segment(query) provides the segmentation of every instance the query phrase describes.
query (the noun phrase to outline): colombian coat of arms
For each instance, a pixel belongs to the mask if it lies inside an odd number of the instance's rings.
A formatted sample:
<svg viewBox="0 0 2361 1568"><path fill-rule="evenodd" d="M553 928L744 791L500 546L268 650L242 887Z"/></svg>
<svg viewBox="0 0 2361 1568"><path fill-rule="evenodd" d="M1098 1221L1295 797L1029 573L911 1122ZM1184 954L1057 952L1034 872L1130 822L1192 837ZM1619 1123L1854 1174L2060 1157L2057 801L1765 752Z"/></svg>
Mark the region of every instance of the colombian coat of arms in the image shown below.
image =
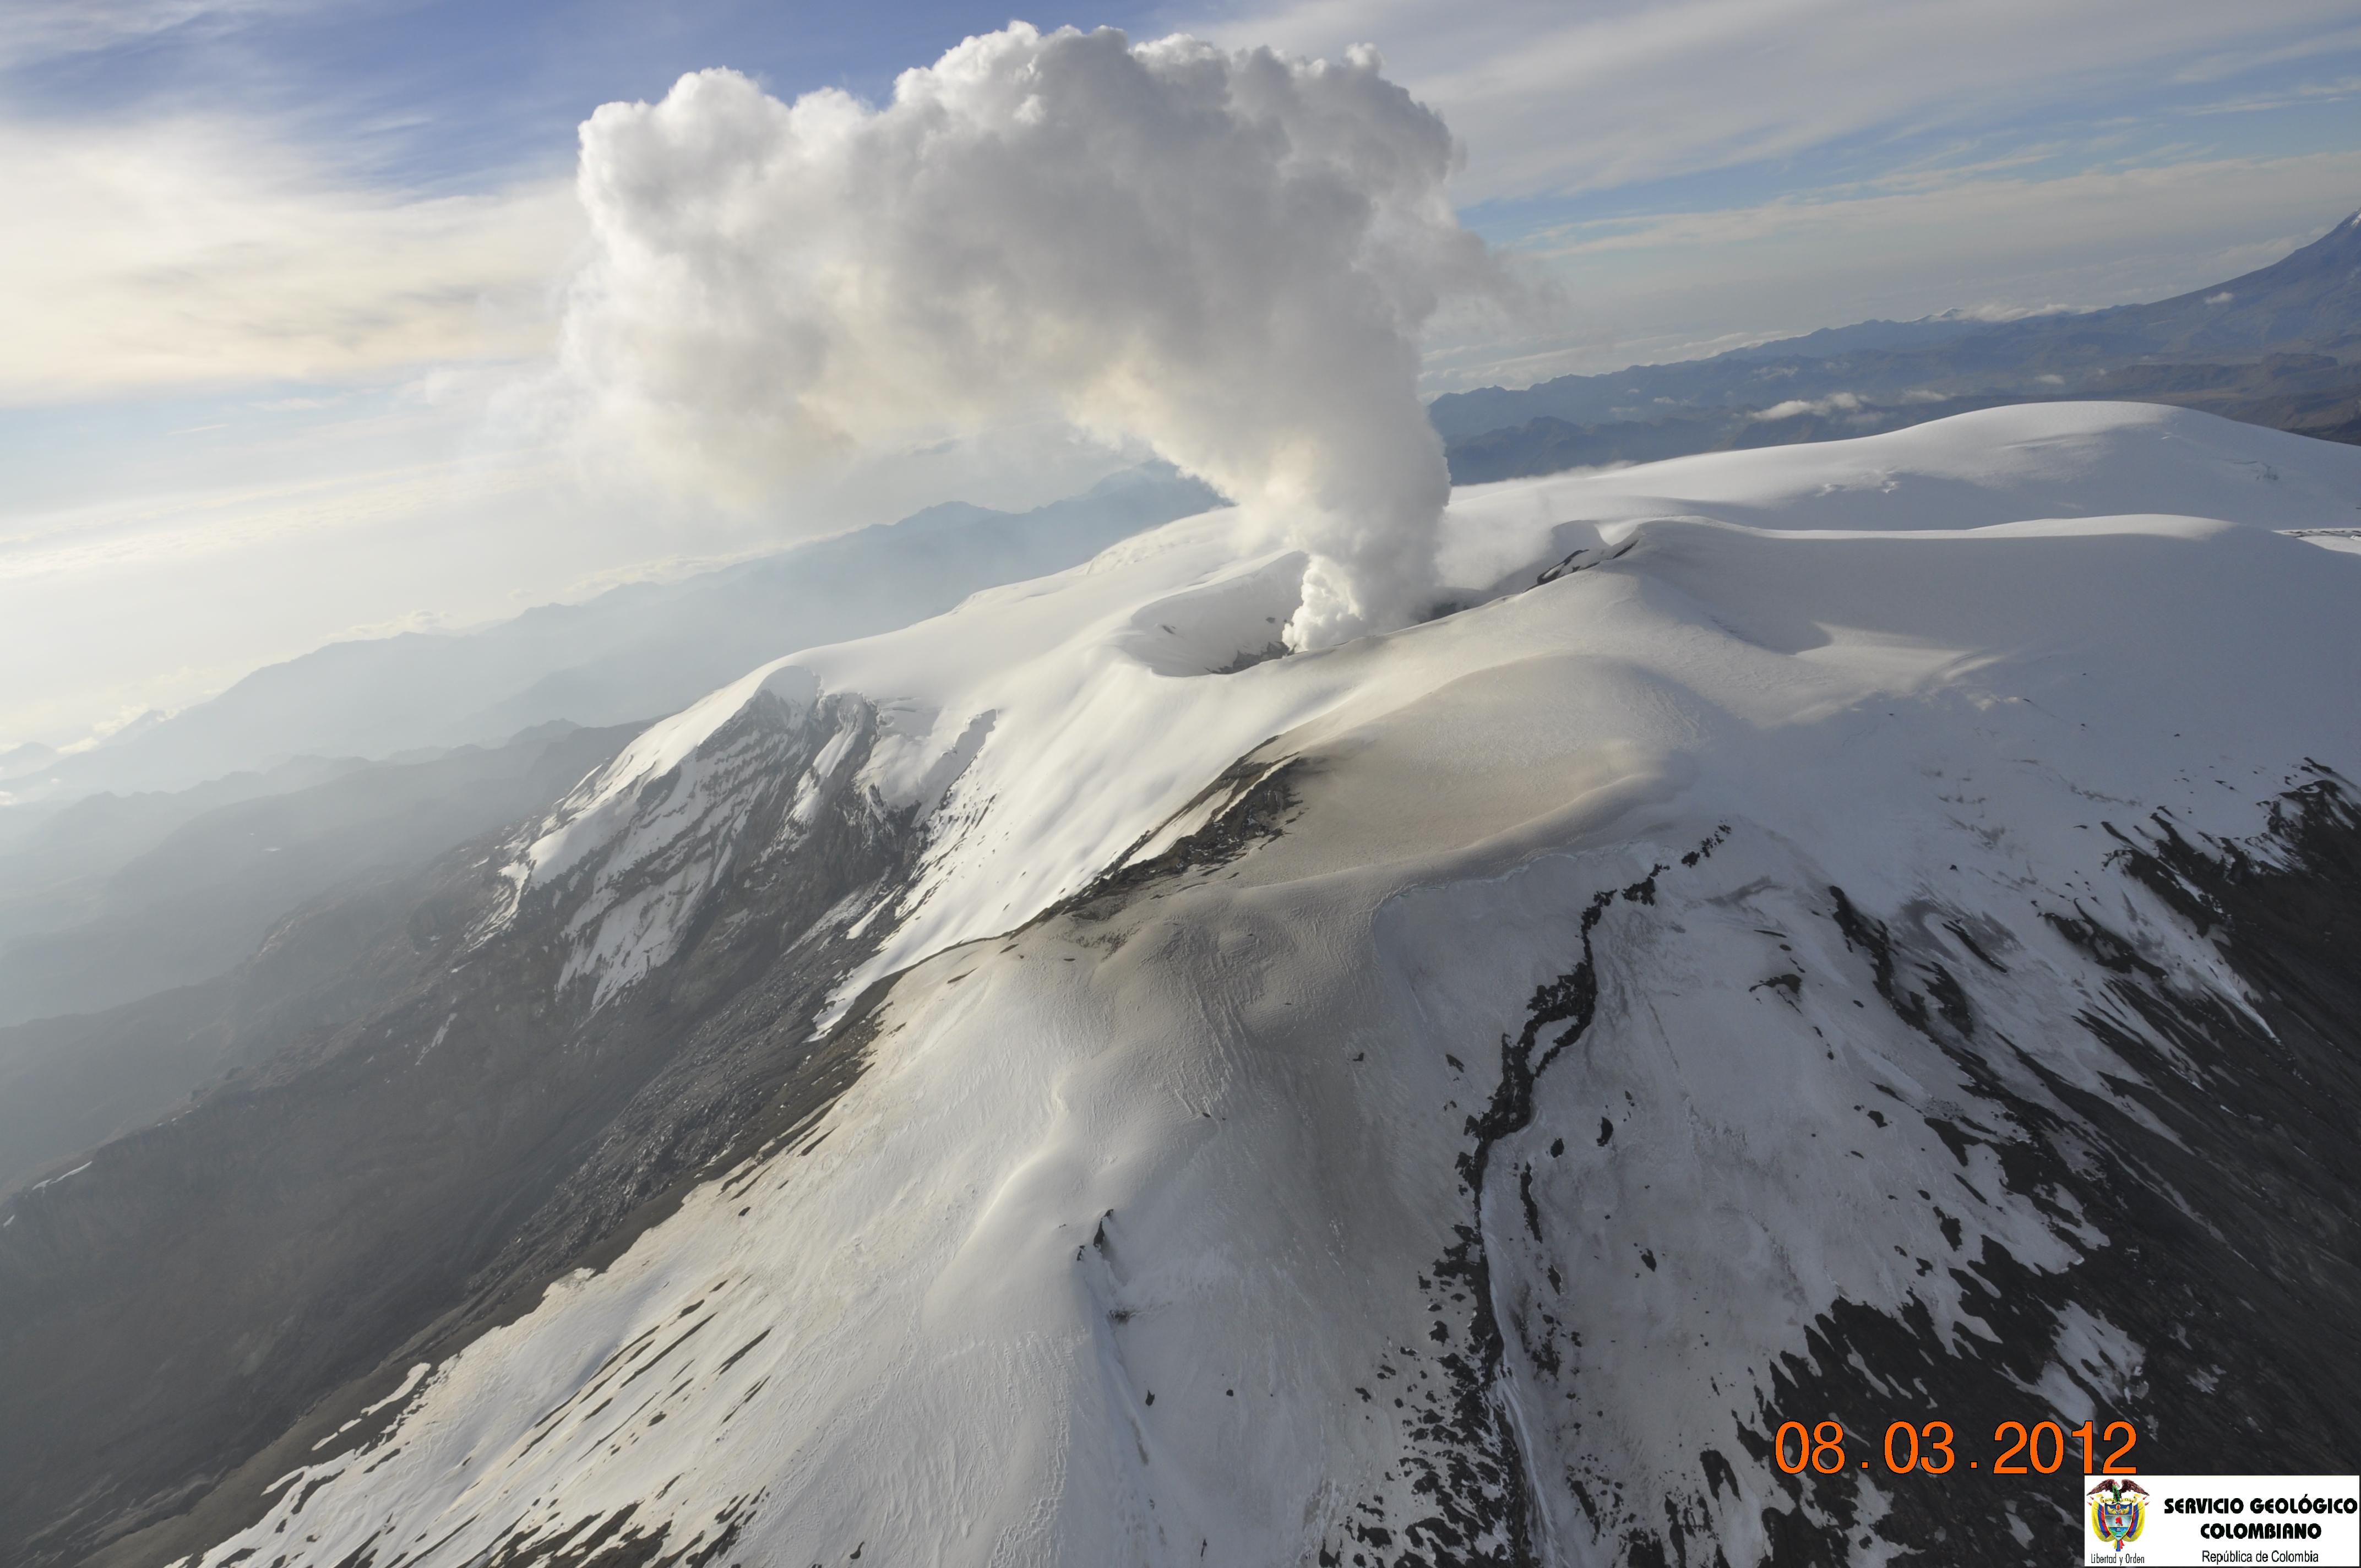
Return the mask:
<svg viewBox="0 0 2361 1568"><path fill-rule="evenodd" d="M2138 1539L2144 1528L2147 1494L2136 1483L2112 1477L2089 1493L2092 1531L2100 1541L2111 1543L2119 1553L2127 1544Z"/></svg>

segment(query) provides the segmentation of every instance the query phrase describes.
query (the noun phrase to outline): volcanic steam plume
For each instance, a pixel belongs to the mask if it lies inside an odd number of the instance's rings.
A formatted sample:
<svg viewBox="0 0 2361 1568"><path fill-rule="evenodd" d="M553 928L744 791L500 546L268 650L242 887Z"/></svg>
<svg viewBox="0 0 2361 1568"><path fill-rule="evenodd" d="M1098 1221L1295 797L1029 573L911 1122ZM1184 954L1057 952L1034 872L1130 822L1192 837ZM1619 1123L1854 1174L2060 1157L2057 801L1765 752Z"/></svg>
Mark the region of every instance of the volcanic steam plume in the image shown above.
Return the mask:
<svg viewBox="0 0 2361 1568"><path fill-rule="evenodd" d="M1012 412L1048 407L1104 439L1141 443L1238 499L1250 523L1309 554L1303 601L1286 635L1302 649L1407 623L1433 595L1435 528L1448 491L1444 453L1417 398L1418 332L1446 296L1491 289L1495 265L1446 200L1455 148L1445 126L1357 50L1341 63L1224 50L1182 37L1136 45L1116 30L1046 34L1016 23L903 75L883 108L830 89L783 104L738 73L715 70L685 76L661 103L601 106L583 128L579 183L595 242L566 322L566 361L599 431L671 475L724 493L758 494L795 473L929 428L983 429Z"/></svg>

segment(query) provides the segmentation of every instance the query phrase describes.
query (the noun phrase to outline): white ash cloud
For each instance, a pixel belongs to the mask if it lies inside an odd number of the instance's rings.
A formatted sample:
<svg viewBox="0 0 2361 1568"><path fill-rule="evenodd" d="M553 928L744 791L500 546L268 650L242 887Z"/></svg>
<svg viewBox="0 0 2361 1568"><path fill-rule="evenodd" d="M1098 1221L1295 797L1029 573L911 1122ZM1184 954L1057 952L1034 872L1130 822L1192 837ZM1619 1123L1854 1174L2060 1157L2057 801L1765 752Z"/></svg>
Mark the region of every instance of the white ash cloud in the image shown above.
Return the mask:
<svg viewBox="0 0 2361 1568"><path fill-rule="evenodd" d="M1312 557L1290 643L1316 647L1414 620L1433 598L1435 528L1449 490L1444 455L1417 395L1419 329L1448 298L1497 291L1493 258L1457 223L1445 190L1457 153L1448 129L1358 49L1338 63L1224 49L1184 37L1136 44L1115 30L1045 34L1017 23L903 75L882 108L829 90L783 104L735 71L686 75L661 103L603 105L583 127L579 190L593 229L593 253L568 307L565 362L600 445L622 445L673 479L740 499L767 494L791 477L943 428L973 431L1049 407L1104 440L1145 445L1236 498L1253 523Z"/></svg>

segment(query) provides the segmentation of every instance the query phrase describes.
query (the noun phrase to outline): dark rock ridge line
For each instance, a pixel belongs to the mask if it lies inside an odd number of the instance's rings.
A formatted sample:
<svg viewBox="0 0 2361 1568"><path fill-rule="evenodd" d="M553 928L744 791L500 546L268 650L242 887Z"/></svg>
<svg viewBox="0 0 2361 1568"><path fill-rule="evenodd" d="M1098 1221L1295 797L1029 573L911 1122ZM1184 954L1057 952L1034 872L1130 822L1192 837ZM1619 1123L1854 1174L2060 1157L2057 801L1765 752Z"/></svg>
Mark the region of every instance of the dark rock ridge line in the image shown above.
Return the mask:
<svg viewBox="0 0 2361 1568"><path fill-rule="evenodd" d="M2232 1453L2268 1470L2350 1464L2361 1451L2351 1300L2361 1288L2361 1172L2350 1135L2361 1107L2361 970L2349 951L2361 925L2361 816L2344 780L2310 764L2252 843L2193 842L2163 815L2116 837L2113 864L2220 946L2256 1013L2145 958L2133 939L2070 905L2042 916L2087 956L2104 1003L2085 1010L2080 1025L2120 1052L2145 1081L2115 1085L2169 1129L2159 1134L2114 1100L2074 1090L1979 1014L1974 990L2008 985L2007 970L1959 916L1947 923L1967 960L1909 935L1930 922L1882 920L1831 887L1821 909L1864 968L1834 982L1870 994L1960 1067L2001 1133L1963 1113L1927 1118L1965 1170L1974 1145L1993 1149L2010 1191L2063 1220L2070 1203L2111 1242L2059 1274L2032 1269L1991 1240L1945 1267L1997 1342L1946 1340L1916 1299L1895 1314L1841 1300L1807 1328L1806 1353L1774 1367L1758 1425L1740 1431L1740 1453L1701 1452L1694 1492L1661 1498L1660 1511L1565 1482L1631 1565L1726 1563L1713 1511L1744 1464L1778 1482L1791 1501L1761 1516L1776 1563L1842 1563L1874 1537L1942 1564L2021 1561L2033 1540L2074 1523L2048 1493L1883 1476L1880 1508L1865 1509L1857 1475L1786 1478L1770 1448L1779 1420L1842 1420L1850 1451L1874 1453L1888 1420L1949 1420L1971 1453L2003 1422L2045 1413L2027 1391L2056 1356L2063 1313L2077 1306L2120 1327L2146 1354L2136 1382L2087 1387L2102 1417L2135 1423L2142 1469L2202 1471ZM1531 1514L1542 1455L1521 1453L1505 1413L1503 1329L1486 1244L1488 1209L1520 1199L1526 1232L1542 1240L1529 1190L1489 1169L1496 1145L1533 1124L1536 1080L1588 1027L1599 1003L1594 936L1614 905L1654 903L1662 865L1631 887L1599 892L1582 913L1577 961L1530 1000L1523 1031L1501 1039L1501 1078L1458 1160L1472 1217L1429 1281L1433 1346L1393 1346L1361 1394L1419 1407L1400 1473L1417 1502L1373 1495L1318 1557L1336 1568L1436 1568L1542 1562ZM2073 1119L2010 1090L1993 1064L2005 1058L2031 1069ZM1531 1376L1560 1376L1553 1322L1538 1345L1518 1323Z"/></svg>
<svg viewBox="0 0 2361 1568"><path fill-rule="evenodd" d="M1949 924L1971 968L1921 933L1944 921L1880 919L1832 887L1822 909L1866 971L1832 981L1872 996L1962 1069L1983 1110L1926 1116L1965 1173L1975 1145L1992 1149L2011 1194L2109 1238L2060 1273L2031 1268L1992 1240L1941 1265L1995 1338L1946 1339L1917 1299L1893 1313L1841 1299L1807 1327L1806 1354L1784 1358L1739 1453L1700 1453L1694 1490L1652 1505L1570 1488L1631 1565L1726 1563L1714 1509L1737 1494L1734 1465L1752 1464L1791 1499L1760 1518L1777 1564L1845 1564L1873 1538L1939 1564L2011 1562L2076 1524L2051 1487L1876 1475L1883 1498L1868 1509L1857 1473L1786 1477L1771 1453L1779 1421L1841 1420L1850 1452L1874 1455L1889 1420L1950 1422L1963 1454L1984 1453L1998 1424L2048 1413L2031 1387L2053 1364L2070 1308L2104 1318L2143 1350L2136 1377L2115 1383L2110 1367L2068 1365L2105 1421L2133 1422L2141 1470L2202 1473L2235 1460L2260 1472L2351 1468L2361 1456L2361 1334L2349 1308L2361 1295L2361 1164L2352 1137L2361 1107L2361 812L2346 782L2310 763L2251 842L2195 841L2162 813L2115 836L2112 864L2215 943L2245 992L2246 1006L2145 957L2136 940L2071 904L2041 914L2092 965L2093 1002L2079 1021L2141 1074L2110 1097L2078 1090L2043 1064L2040 1042L2017 1043L1984 1020L1974 993L2015 982L1961 919ZM1441 1386L1423 1393L1422 1452L1404 1456L1427 1510L1416 1519L1376 1497L1322 1563L1397 1568L1540 1563L1530 1516L1541 1455L1521 1454L1505 1419L1502 1343L1483 1214L1511 1196L1486 1158L1499 1139L1532 1124L1533 1080L1588 1024L1598 1003L1592 933L1617 901L1653 903L1660 867L1640 884L1598 894L1583 915L1577 963L1532 999L1524 1032L1502 1042L1502 1080L1459 1162L1474 1215L1432 1281ZM1424 1347L1395 1347L1376 1386L1398 1389L1431 1378L1410 1369ZM2029 1069L2068 1115L2008 1088L1997 1062ZM1561 1376L1551 1323L1539 1346L1525 1339L1526 1376ZM1569 1025L1536 1058L1544 1030ZM1463 1350L1444 1324L1465 1318Z"/></svg>
<svg viewBox="0 0 2361 1568"><path fill-rule="evenodd" d="M1529 1466L1501 1399L1503 1337L1484 1231L1492 1156L1501 1141L1533 1125L1536 1082L1594 1023L1599 992L1593 934L1616 903L1652 905L1668 864L1657 864L1631 885L1598 892L1583 910L1578 925L1579 956L1570 970L1535 990L1521 1033L1499 1039L1500 1075L1485 1110L1465 1120L1468 1146L1456 1157L1458 1188L1471 1209L1452 1246L1419 1283L1434 1318L1427 1337L1435 1349L1393 1346L1371 1379L1406 1409L1415 1401L1411 1446L1399 1467L1419 1513L1405 1520L1402 1503L1376 1495L1339 1529L1344 1541L1323 1542L1318 1558L1324 1568L1492 1568L1536 1563ZM1724 825L1680 859L1693 870L1726 840L1730 829ZM1540 1239L1527 1177L1520 1190L1524 1223ZM1413 1377L1403 1369L1431 1362L1439 1378L1421 1368ZM1601 1124L1600 1144L1611 1138L1611 1125Z"/></svg>
<svg viewBox="0 0 2361 1568"><path fill-rule="evenodd" d="M2361 1109L2361 973L2351 947L2361 922L2361 815L2345 781L2310 766L2307 778L2273 803L2268 828L2256 841L2193 843L2163 814L2117 838L2114 864L2217 942L2254 1011L2167 970L2087 910L2048 910L2043 916L2083 952L2103 981L2081 1023L2142 1074L2114 1088L2157 1120L2152 1127L2117 1100L2080 1091L2045 1068L2039 1055L1980 1023L1940 958L1910 946L1831 890L1833 916L1872 963L1873 987L1899 1018L1943 1046L2021 1132L2004 1139L1964 1121L1930 1121L1965 1167L1971 1145L1991 1146L2013 1192L2070 1196L2111 1243L2059 1275L2031 1270L1993 1243L1950 1267L1971 1310L1994 1329L1998 1342L1942 1342L1922 1308L1892 1316L1842 1302L1812 1326L1809 1354L1779 1369L1763 1426L1747 1443L1767 1470L1773 1422L1848 1416L1848 1445L1873 1453L1887 1420L1944 1418L1976 1452L2002 1421L2030 1419L2024 1387L2041 1376L2070 1305L2105 1318L2145 1351L2139 1381L2125 1389L2091 1388L2101 1419L2133 1422L2141 1470L2207 1473L2235 1460L2260 1473L2350 1469L2361 1455L2361 1339L2349 1307L2361 1292L2361 1166L2352 1137ZM2014 1561L2026 1551L2015 1523L2052 1533L2075 1526L2051 1491L1927 1483L1895 1484L1874 1533L1942 1563ZM1856 1521L1850 1475L1814 1486L1827 1521L1815 1526L1803 1509L1766 1517L1780 1563L1845 1563ZM2033 1070L2080 1124L2004 1088L1984 1061L2004 1051ZM1872 1378L1910 1392L1905 1409Z"/></svg>
<svg viewBox="0 0 2361 1568"><path fill-rule="evenodd" d="M1276 744L1275 737L1261 743L1228 767L1162 823L1133 843L1108 871L1069 897L1057 902L1027 923L1025 930L1064 916L1086 922L1105 920L1141 893L1157 898L1235 861L1259 842L1277 838L1301 809L1300 785L1311 762L1301 757L1266 755ZM1133 858L1177 822L1186 819L1203 807L1207 820L1156 854L1137 861Z"/></svg>
<svg viewBox="0 0 2361 1568"><path fill-rule="evenodd" d="M398 914L358 948L335 991L249 1021L234 1048L236 1071L183 1114L98 1149L87 1172L10 1201L0 1234L0 1532L11 1565L164 1563L258 1519L269 1480L372 1440L393 1411L357 1427L319 1453L312 1447L392 1390L410 1364L443 1359L488 1329L529 1310L551 1278L609 1261L706 1174L817 1116L862 1070L869 996L825 1039L810 1034L827 995L874 944L845 933L861 912L901 895L922 837L915 808L890 810L853 783L874 739L874 714L856 698L827 698L807 712L761 696L699 749L699 766L732 775L729 795L696 830L607 880L602 856L530 893L497 935L479 935L510 894L500 843L482 840L372 897ZM595 976L565 980L577 913L655 885L694 861L715 870L671 959L598 1006ZM817 808L791 819L798 790L837 740ZM293 924L289 939L353 916L334 904ZM643 804L666 800L675 774L642 784Z"/></svg>
<svg viewBox="0 0 2361 1568"><path fill-rule="evenodd" d="M573 920L601 872L596 861L527 895L506 931L477 948L466 940L501 893L489 843L445 863L417 889L403 935L359 966L371 991L351 1017L288 1014L254 1036L243 1077L173 1124L109 1147L85 1176L14 1204L0 1240L0 1390L35 1396L0 1425L21 1562L128 1563L167 1562L256 1518L259 1493L419 1360L434 1360L531 1307L549 1277L611 1256L696 1182L808 1124L860 1070L883 981L826 1040L808 1039L808 1019L866 946L841 937L847 912L898 896L918 849L919 823L848 788L793 831L787 815L813 759L850 730L840 780L865 759L874 715L846 698L805 714L763 697L709 740L699 758L757 783L703 827L605 884L618 899L706 861L730 866L670 961L599 1009L587 977L561 985ZM1841 1300L1814 1322L1732 1453L1701 1452L1694 1488L1650 1505L1546 1475L1511 1427L1512 1378L1579 1378L1503 1302L1497 1241L1544 1231L1527 1180L1492 1159L1503 1142L1534 1129L1543 1077L1592 1027L1601 1003L1597 946L1708 860L1730 830L1583 907L1568 970L1535 992L1455 1163L1470 1219L1421 1286L1435 1319L1427 1343L1392 1347L1364 1391L1418 1404L1395 1495L1373 1496L1319 1553L1323 1564L1417 1568L1541 1562L1534 1508L1541 1487L1570 1487L1635 1564L1721 1561L1715 1511L1745 1463L1767 1475L1778 1420L1842 1419L1867 1453L1889 1419L1946 1419L1971 1442L2002 1420L2025 1419L2070 1306L2105 1317L2145 1350L2139 1382L2087 1391L2139 1429L2142 1469L2202 1469L2231 1452L2264 1469L2352 1464L2361 1450L2350 1301L2361 1288L2352 1129L2361 1100L2361 814L2345 780L2310 764L2248 843L2195 839L2164 815L2110 832L2114 867L2213 942L2246 990L2243 1003L2167 970L2129 934L2066 899L2039 914L2090 965L2092 1001L2079 1021L2141 1075L2115 1089L2164 1129L2045 1069L2043 1043L2010 1040L1979 1001L2010 988L2008 934L1938 908L1881 915L1831 886L1817 906L1857 959L1857 973L1761 981L1783 997L1825 982L1861 993L1946 1053L1981 1107L1922 1113L1962 1168L1986 1145L2015 1197L2103 1231L2110 1242L2062 1273L2041 1273L1991 1242L1942 1266L1997 1342L1945 1340L1917 1302L1892 1313ZM1795 1481L1760 1520L1781 1563L1849 1561L1865 1533L1946 1563L2018 1560L2027 1529L2059 1525L2030 1495L1924 1482L1894 1488L1873 1519L1850 1475ZM1300 766L1257 751L1191 805L1220 801L1203 828L1070 901L1079 920L1211 873L1286 827ZM586 1567L718 1563L761 1503L752 1497L699 1530L612 1513L505 1541L495 1561ZM328 1457L378 1443L390 1415L338 1438ZM125 1541L121 1530L195 1500L196 1510ZM247 1260L233 1291L218 1280L223 1255ZM130 1287L167 1272L163 1303Z"/></svg>

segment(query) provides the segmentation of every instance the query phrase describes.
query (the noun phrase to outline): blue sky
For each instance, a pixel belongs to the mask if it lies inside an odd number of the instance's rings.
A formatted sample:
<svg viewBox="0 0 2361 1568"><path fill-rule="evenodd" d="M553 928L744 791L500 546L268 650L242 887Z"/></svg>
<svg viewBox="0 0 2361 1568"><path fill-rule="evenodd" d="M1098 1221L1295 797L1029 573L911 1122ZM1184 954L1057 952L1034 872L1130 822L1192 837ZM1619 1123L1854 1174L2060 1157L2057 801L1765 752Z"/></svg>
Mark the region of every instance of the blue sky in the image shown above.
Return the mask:
<svg viewBox="0 0 2361 1568"><path fill-rule="evenodd" d="M170 109L266 115L303 136L334 147L369 177L421 189L468 190L567 167L575 126L601 101L659 97L682 72L729 64L790 93L832 84L872 98L889 93L894 75L1007 19L999 10L958 4L850 6L757 0L698 0L663 5L612 0L483 5L445 0L364 0L344 5L264 4L109 5L118 25L85 24L80 34L63 33L8 72L0 87L24 112L60 119L138 115ZM1143 7L1034 13L1039 25L1136 26L1151 15Z"/></svg>
<svg viewBox="0 0 2361 1568"><path fill-rule="evenodd" d="M251 668L339 635L467 623L619 580L892 515L951 495L1014 506L1086 482L1112 459L1043 432L813 487L749 517L585 494L544 442L518 389L544 360L581 230L569 189L576 125L602 101L660 96L683 71L730 65L785 98L824 85L882 99L896 73L1009 16L977 5L520 0L15 0L0 16L0 180L25 242L0 250L0 740L76 741L145 708L192 702ZM2361 16L2345 0L2237 7L2183 0L1990 0L1895 5L1866 0L1733 0L1455 5L1422 0L1206 0L1024 10L1038 26L1106 24L1329 56L1365 40L1463 140L1462 221L1562 285L1564 307L1548 320L1447 324L1428 345L1432 389L1679 356L1870 316L2094 305L2172 293L2268 262L2361 205Z"/></svg>

